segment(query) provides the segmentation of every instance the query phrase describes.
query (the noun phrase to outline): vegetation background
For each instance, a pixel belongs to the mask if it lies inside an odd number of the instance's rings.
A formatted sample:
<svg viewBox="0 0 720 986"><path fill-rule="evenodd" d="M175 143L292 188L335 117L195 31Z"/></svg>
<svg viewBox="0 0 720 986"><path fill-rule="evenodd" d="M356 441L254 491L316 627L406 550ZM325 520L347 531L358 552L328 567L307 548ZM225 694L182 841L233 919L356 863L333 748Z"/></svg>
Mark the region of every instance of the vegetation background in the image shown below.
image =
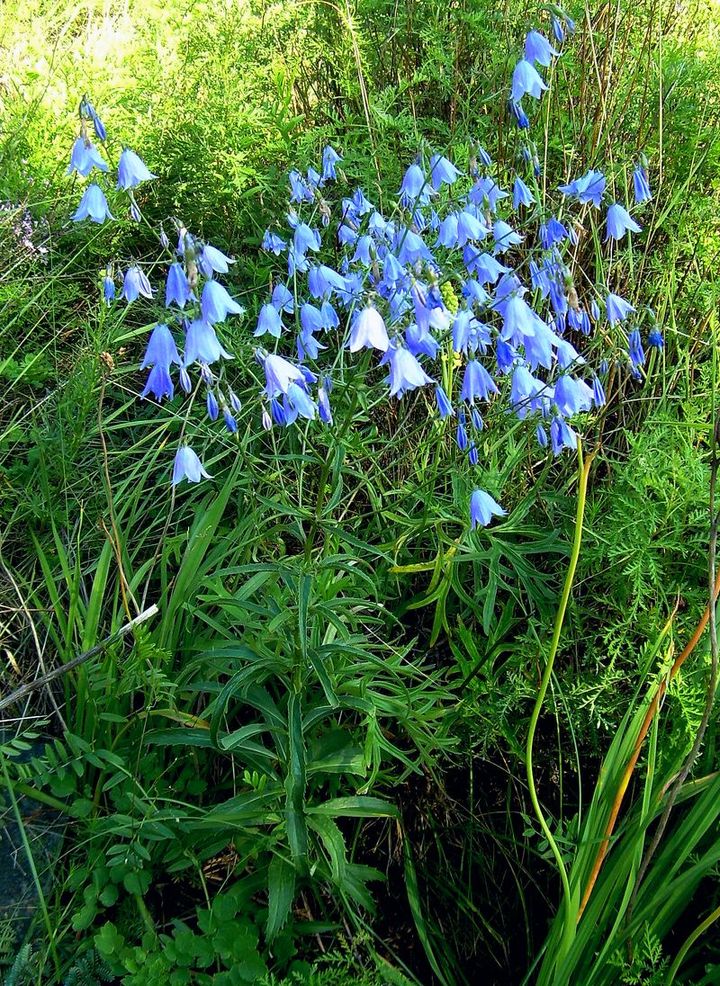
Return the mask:
<svg viewBox="0 0 720 986"><path fill-rule="evenodd" d="M0 911L0 956L8 983L474 982L521 983L543 946L560 898L550 851L533 818L524 773L524 744L572 543L576 488L573 462L546 465L521 443L485 446L486 472L512 491L512 518L480 542L463 542L451 476L436 475L437 434L421 414L399 416L359 393L358 422L329 459L322 438L272 449L262 439L248 399L239 434L214 449L214 484L170 495L167 464L180 422L151 404L138 404L140 358L147 327L134 309L109 312L99 304L99 283L108 257L151 256L156 245L128 223L81 233L69 220L78 190L65 172L79 99L88 92L108 126L158 173L143 205L157 220L174 216L235 257L232 289L254 317L269 273L258 248L264 229L284 208L287 169L314 163L328 141L343 151L343 170L380 202L393 195L422 140L459 158L476 139L503 161L504 95L520 44L543 10L524 0L316 0L77 0L6 0L0 11L0 640L4 692L102 642L144 607L157 602L160 615L23 705L10 708L1 733L5 838L16 841L38 909L30 930L16 907ZM637 299L654 309L667 341L642 383L619 381L607 413L591 438L601 448L592 470L578 573L535 754L540 795L568 864L578 858L579 837L601 763L637 699L680 651L707 603L708 492L720 287L720 8L716 0L589 0L567 6L579 29L559 62L539 150L549 172L563 176L646 152L656 194L646 236L631 259ZM716 813L695 817L689 790L667 835L670 857L686 844L696 873L661 921L659 888L634 932L592 968L593 948L567 982L664 983L682 941L719 906ZM711 648L706 638L674 680L630 791L643 834L657 794L691 748L705 702ZM678 982L712 984L720 978L720 945L714 925L691 949ZM693 777L707 794L719 769L717 721L713 715ZM291 827L297 809L305 843L300 851ZM608 888L605 920L619 913ZM630 810L621 830L636 839Z"/></svg>

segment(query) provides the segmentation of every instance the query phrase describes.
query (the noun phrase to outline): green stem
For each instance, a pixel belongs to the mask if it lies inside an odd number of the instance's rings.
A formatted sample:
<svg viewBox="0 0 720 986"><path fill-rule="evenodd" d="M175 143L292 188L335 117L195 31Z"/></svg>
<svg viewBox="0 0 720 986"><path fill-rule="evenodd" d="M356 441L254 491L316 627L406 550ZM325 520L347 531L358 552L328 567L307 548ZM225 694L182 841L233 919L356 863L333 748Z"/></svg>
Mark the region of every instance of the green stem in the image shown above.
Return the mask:
<svg viewBox="0 0 720 986"><path fill-rule="evenodd" d="M530 798L537 818L557 864L563 888L565 915L563 934L557 960L558 965L567 953L574 937L576 925L568 876L560 851L544 816L538 797L534 778L533 749L536 729L551 677L580 552L589 468L592 456L584 464L581 442L578 438L578 489L574 536L570 559L552 636L548 657L531 717L526 746L526 769Z"/></svg>
<svg viewBox="0 0 720 986"><path fill-rule="evenodd" d="M55 941L55 931L51 922L47 905L40 878L37 869L28 837L11 780L9 776L5 759L0 757L1 766L16 823L19 831L35 887L40 908L48 937L49 948L58 977L60 976L61 968Z"/></svg>
<svg viewBox="0 0 720 986"><path fill-rule="evenodd" d="M685 941L679 950L668 972L668 976L666 982L666 986L671 986L678 971L687 953L694 943L720 916L720 907L718 907L705 919L695 928Z"/></svg>

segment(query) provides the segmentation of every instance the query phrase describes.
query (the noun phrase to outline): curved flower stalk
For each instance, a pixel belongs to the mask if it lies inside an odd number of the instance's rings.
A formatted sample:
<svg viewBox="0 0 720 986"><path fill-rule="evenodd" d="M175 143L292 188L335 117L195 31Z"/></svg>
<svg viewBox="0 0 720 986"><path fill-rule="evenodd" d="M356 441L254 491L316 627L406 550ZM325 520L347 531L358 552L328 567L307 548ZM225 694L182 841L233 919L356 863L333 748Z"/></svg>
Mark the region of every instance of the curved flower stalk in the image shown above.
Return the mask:
<svg viewBox="0 0 720 986"><path fill-rule="evenodd" d="M516 163L509 173L496 166L487 150L474 144L466 161L453 161L451 153L422 148L405 172L392 210L381 211L360 188L348 186L338 149L325 147L314 167L289 172L287 213L265 231L261 245L275 269L266 295L253 298L253 322L246 334L260 343L254 354L266 382L257 394L255 411L265 430L307 422L311 428L333 426L332 389L344 384L337 367L358 358L386 373L375 382L392 400L427 393L427 406L442 428L451 428L468 475L466 509L470 527L483 527L505 514L500 490L484 491L480 436L491 405L502 405L509 414L494 419L518 422L541 452L575 450L587 417L605 404L608 356L635 377L641 376L646 359L637 309L619 293L619 285L596 282L594 270L578 271L578 244L583 224L591 224L615 254L628 234L642 229L612 190L628 184L596 167L547 186L558 191L540 196L540 163L530 132L537 102L547 97L552 66L575 27L570 18L554 5L549 7L551 40L540 30L530 30L508 85ZM210 422L235 433L239 400L225 381L227 361L234 359L225 342L227 318L245 313L221 278L229 276L234 260L178 223L176 246L159 230L165 285L150 283L156 269L128 263L117 302L110 265L103 285L106 304L147 303L157 323L141 366L151 369L141 396L176 400L175 374L181 393L201 389ZM81 105L81 132L72 150L70 170L81 175L108 171L87 138L90 123L101 143L107 137L94 109L85 98ZM138 185L156 178L134 151L123 149L115 186L131 198ZM111 212L97 183L90 185L75 217L103 221ZM636 206L652 196L647 161L642 156L632 172ZM653 319L649 347L662 347L662 334ZM181 473L194 481L205 475L194 467Z"/></svg>

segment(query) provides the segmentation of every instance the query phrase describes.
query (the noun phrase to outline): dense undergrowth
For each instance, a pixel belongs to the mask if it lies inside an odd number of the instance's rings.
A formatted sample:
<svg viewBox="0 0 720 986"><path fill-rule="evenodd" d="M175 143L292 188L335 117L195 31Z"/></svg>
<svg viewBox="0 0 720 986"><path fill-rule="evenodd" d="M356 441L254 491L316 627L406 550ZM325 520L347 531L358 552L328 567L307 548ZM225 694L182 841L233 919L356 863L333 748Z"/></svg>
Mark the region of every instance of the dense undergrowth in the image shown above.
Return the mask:
<svg viewBox="0 0 720 986"><path fill-rule="evenodd" d="M39 901L30 928L11 907L0 913L0 955L7 983L445 983L486 982L712 984L720 974L717 930L682 945L718 907L717 719L711 714L694 770L679 789L664 841L635 885L643 857L702 721L712 664L709 637L669 676L708 603L709 494L716 402L720 231L720 12L712 1L571 4L578 31L567 40L533 124L542 201L555 190L545 185L607 164L631 184L629 163L647 154L655 197L643 213L644 235L609 260L597 240L581 247L588 280L609 276L640 312L651 308L665 338L636 379L614 363L606 379L607 403L587 426L583 448L592 461L577 569L534 746L535 783L552 835L542 832L525 771L525 746L572 551L580 476L573 457L553 459L504 424L500 408L477 439L484 487L504 496L510 515L496 527L467 532L465 468L421 397L390 403L361 375L333 408L343 431L263 431L251 383L239 392L238 433L193 430L214 480L170 489L171 456L186 427L179 412L137 398L146 381L138 369L153 316L147 308L101 303L105 265L155 258L154 226L174 218L236 259L227 284L247 312L224 336L232 351L245 353L274 268L259 244L287 200L287 171L314 165L328 142L342 150L341 194L357 185L388 211L419 146L450 154L461 167L478 144L492 149L499 175L516 163L506 94L517 52L531 26L550 32L548 10L526 3L355 0L351 3L51 3L8 1L0 12L0 630L4 694L102 644L95 657L2 711L3 819ZM65 170L82 94L89 93L106 124L162 177L137 194L151 223L81 227L70 220L83 189ZM575 921L621 780L657 688L663 690L587 910ZM160 610L131 633L105 641L153 604ZM62 849L46 851L46 832L62 834ZM562 897L556 849L571 891Z"/></svg>

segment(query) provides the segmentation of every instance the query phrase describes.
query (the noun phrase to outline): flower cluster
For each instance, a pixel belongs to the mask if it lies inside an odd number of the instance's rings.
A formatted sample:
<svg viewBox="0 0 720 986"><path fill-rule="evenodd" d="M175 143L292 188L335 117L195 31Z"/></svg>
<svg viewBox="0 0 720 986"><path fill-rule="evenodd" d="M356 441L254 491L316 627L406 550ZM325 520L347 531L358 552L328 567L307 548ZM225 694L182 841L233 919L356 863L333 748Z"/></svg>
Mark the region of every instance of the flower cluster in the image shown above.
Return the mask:
<svg viewBox="0 0 720 986"><path fill-rule="evenodd" d="M375 353L391 399L428 388L440 423L451 418L458 448L473 469L479 465L478 441L487 407L494 401L531 428L540 447L550 446L554 454L577 447L576 417L604 405L603 370L592 372L580 349L599 324L621 333L636 309L608 286L577 275L578 256L585 224L602 224L607 248L642 229L625 202L613 200L613 178L594 168L557 186L557 197L542 195L538 156L530 139L527 99L538 100L549 87L539 70L551 66L574 24L558 7L550 7L554 45L536 29L527 34L523 54L512 74L509 104L519 134L515 175L505 177L485 149L475 145L464 168L443 154L424 149L406 170L391 213L382 213L360 188L336 195L342 158L332 147L325 147L317 168L290 172L288 210L282 221L266 231L261 245L278 266L266 297L260 300L253 334L259 341L255 356L264 376L257 409L265 429L292 426L299 418L331 426L333 378L340 351ZM236 432L239 399L224 383L219 367L230 357L217 333L228 316L244 312L217 277L228 273L233 260L178 224L176 247L162 231L159 240L170 255L165 274L163 316L153 330L140 368L150 370L142 396L173 399L175 373L181 390L203 389L208 418ZM109 168L86 134L89 122L102 143L106 133L89 101L82 100L80 135L73 148L69 170L88 177L94 169L106 174ZM131 216L137 208L132 189L154 177L135 153L125 148L119 161L117 188L131 196ZM158 296L142 268L132 264L124 273L120 297L129 303ZM99 184L89 184L74 218L100 222L113 217ZM471 527L486 525L506 512L487 491L475 489L470 500ZM195 452L183 444L174 460L173 483L208 476ZM646 359L638 327L625 334L628 367L637 376ZM634 167L632 182L636 206L652 198L644 156ZM116 297L112 268L108 268L103 291L108 304ZM654 325L646 344L661 348L662 336Z"/></svg>

